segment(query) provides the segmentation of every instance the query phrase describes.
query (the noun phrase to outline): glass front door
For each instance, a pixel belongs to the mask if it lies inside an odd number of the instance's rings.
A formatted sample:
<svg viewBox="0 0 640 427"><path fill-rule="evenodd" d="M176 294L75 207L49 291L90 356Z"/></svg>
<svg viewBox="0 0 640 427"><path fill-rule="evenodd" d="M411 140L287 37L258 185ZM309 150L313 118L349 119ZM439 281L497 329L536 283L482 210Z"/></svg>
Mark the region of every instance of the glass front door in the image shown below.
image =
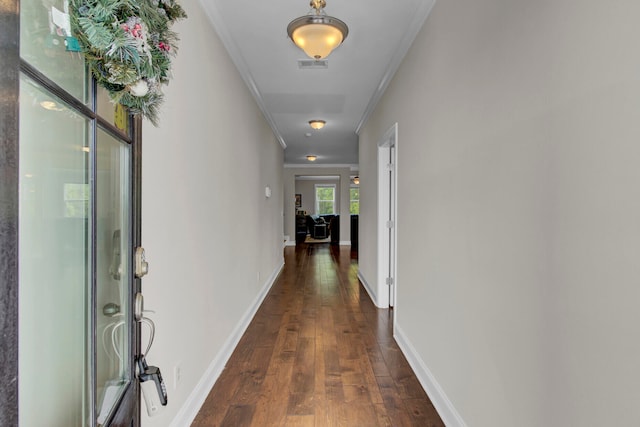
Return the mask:
<svg viewBox="0 0 640 427"><path fill-rule="evenodd" d="M139 396L134 369L138 326L133 317L133 296L137 286L132 269L134 233L138 219L134 215L134 196L132 122L126 115L116 114L105 93L95 89L88 76L80 53L67 51L65 29L60 26L68 7L64 0L41 1L23 0L21 4L20 54L21 58L19 140L19 402L19 424L24 427L37 426L65 427L74 426L139 425Z"/></svg>
<svg viewBox="0 0 640 427"><path fill-rule="evenodd" d="M78 426L104 425L114 416L123 395L133 384L132 334L136 331L130 308L133 293L132 248L131 145L101 128L88 119L28 77L21 78L20 129L20 196L19 241L20 277L19 389L21 426Z"/></svg>

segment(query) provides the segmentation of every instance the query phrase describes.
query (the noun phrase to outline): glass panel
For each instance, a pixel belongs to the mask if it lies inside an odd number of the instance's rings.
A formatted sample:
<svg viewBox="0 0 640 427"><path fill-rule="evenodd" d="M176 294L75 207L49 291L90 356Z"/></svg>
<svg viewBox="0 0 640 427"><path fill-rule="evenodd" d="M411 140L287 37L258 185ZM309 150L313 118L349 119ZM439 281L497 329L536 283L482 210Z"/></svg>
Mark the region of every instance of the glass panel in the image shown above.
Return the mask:
<svg viewBox="0 0 640 427"><path fill-rule="evenodd" d="M321 186L317 185L315 188L316 192L316 215L330 214L334 214L334 204L335 196L334 198L335 187L331 186Z"/></svg>
<svg viewBox="0 0 640 427"><path fill-rule="evenodd" d="M359 188L350 188L350 214L355 215L359 214Z"/></svg>
<svg viewBox="0 0 640 427"><path fill-rule="evenodd" d="M130 147L99 129L97 143L96 210L97 288L96 292L97 306L97 403L98 425L103 424L128 383L130 375L129 341L130 319L129 297L131 293L131 246L130 242L131 228L129 188L130 184Z"/></svg>
<svg viewBox="0 0 640 427"><path fill-rule="evenodd" d="M129 120L128 110L120 104L115 104L110 100L108 92L102 87L98 86L97 93L97 113L102 117L122 131L124 135L128 136Z"/></svg>
<svg viewBox="0 0 640 427"><path fill-rule="evenodd" d="M89 296L90 229L88 155L87 139L89 123L71 110L60 100L52 96L23 76L20 88L20 194L19 235L20 279L19 302L19 393L20 405L19 418L21 426L41 426L64 427L85 425L90 413L88 403L89 366L86 349L90 345L86 307Z"/></svg>
<svg viewBox="0 0 640 427"><path fill-rule="evenodd" d="M319 201L318 204L318 212L315 214L320 215L333 214L334 212L333 202L325 201Z"/></svg>
<svg viewBox="0 0 640 427"><path fill-rule="evenodd" d="M71 94L83 102L88 102L88 79L85 73L84 57L78 52L67 51L67 45L72 46L69 42L68 38L70 31L68 24L68 1L64 0L21 0L20 23L20 49L21 57Z"/></svg>

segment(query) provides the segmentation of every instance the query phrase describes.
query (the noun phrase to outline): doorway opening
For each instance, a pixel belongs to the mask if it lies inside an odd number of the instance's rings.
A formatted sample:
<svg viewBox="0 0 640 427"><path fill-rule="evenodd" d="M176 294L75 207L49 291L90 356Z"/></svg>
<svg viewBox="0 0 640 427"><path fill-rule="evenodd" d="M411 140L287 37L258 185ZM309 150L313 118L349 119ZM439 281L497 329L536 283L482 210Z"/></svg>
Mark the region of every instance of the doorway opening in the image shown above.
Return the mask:
<svg viewBox="0 0 640 427"><path fill-rule="evenodd" d="M296 205L295 223L296 243L329 243L338 244L340 240L340 230L339 223L340 219L341 179L339 175L319 175L295 175L295 188L294 186Z"/></svg>
<svg viewBox="0 0 640 427"><path fill-rule="evenodd" d="M378 302L380 307L394 307L396 298L397 230L396 218L397 194L397 140L398 124L396 123L383 135L378 144Z"/></svg>

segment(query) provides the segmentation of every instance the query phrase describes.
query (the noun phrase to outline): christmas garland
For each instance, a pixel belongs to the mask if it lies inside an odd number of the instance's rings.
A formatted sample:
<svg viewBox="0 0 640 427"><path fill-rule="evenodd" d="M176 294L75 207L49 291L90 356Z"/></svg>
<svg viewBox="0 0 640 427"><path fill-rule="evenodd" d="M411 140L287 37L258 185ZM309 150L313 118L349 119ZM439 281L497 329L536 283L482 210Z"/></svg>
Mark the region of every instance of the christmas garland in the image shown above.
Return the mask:
<svg viewBox="0 0 640 427"><path fill-rule="evenodd" d="M70 9L72 30L78 41L88 66L98 83L108 91L112 101L126 106L135 114L141 114L149 119L154 125L158 124L158 108L163 99L161 85L169 82L171 58L177 51L178 35L169 29L176 20L187 17L185 11L173 0L71 0Z"/></svg>

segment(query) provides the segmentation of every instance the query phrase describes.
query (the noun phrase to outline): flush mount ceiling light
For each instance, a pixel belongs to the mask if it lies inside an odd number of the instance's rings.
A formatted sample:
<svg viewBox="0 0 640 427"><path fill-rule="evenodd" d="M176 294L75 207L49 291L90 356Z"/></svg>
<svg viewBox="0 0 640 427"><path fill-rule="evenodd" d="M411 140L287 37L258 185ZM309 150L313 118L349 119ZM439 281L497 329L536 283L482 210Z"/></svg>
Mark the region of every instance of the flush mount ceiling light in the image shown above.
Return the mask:
<svg viewBox="0 0 640 427"><path fill-rule="evenodd" d="M309 155L306 157L308 161L312 161L310 162L316 161L317 157L318 156L311 155Z"/></svg>
<svg viewBox="0 0 640 427"><path fill-rule="evenodd" d="M314 129L317 130L321 129L325 126L326 122L327 121L321 120L313 120L309 121L309 125Z"/></svg>
<svg viewBox="0 0 640 427"><path fill-rule="evenodd" d="M63 108L62 108L57 104L53 101L47 100L39 102L41 103L39 104L44 108L51 111L63 111Z"/></svg>
<svg viewBox="0 0 640 427"><path fill-rule="evenodd" d="M348 27L344 22L336 18L326 15L323 9L326 5L326 0L311 0L310 5L312 8L308 15L297 18L290 22L287 28L287 32L292 41L310 57L318 60L326 57L347 38L348 32Z"/></svg>

